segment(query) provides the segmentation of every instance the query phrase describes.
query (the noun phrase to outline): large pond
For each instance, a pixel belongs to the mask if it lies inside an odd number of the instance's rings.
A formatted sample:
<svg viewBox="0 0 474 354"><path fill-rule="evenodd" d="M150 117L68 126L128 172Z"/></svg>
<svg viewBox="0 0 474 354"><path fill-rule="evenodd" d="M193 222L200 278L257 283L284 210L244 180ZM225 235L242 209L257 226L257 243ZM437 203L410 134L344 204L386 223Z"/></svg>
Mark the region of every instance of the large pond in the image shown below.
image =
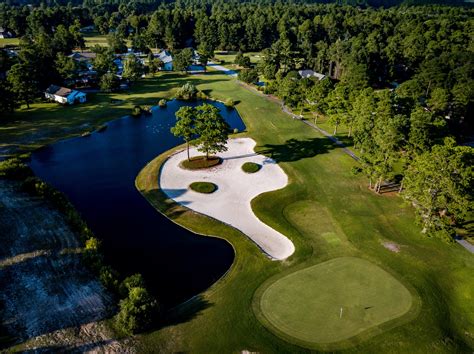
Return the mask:
<svg viewBox="0 0 474 354"><path fill-rule="evenodd" d="M138 118L126 117L111 121L104 132L92 134L88 137L81 137L64 140L37 151L32 155L31 166L36 175L66 194L81 214L98 238L102 239L106 261L123 274L132 274L138 272L143 274L151 291L158 297L161 303L170 306L177 304L206 289L226 272L233 262L234 254L232 247L225 241L216 238L200 237L178 226L156 211L135 188L134 181L140 171L152 158L183 142L170 133L170 129L175 123L175 113L182 105L196 105L200 103L185 103L175 100L169 102L166 108L154 107L152 115ZM233 128L246 129L236 109L227 109L222 103L211 103L220 109L222 115Z"/></svg>

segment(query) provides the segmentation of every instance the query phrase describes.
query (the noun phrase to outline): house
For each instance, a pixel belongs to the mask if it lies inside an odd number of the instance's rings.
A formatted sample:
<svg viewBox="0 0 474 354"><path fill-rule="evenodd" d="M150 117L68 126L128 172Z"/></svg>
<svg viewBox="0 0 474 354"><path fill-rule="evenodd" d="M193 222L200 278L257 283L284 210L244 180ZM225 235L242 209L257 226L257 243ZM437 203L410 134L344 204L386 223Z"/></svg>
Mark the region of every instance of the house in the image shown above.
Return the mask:
<svg viewBox="0 0 474 354"><path fill-rule="evenodd" d="M10 38L14 38L15 37L13 33L4 29L3 27L0 27L0 39Z"/></svg>
<svg viewBox="0 0 474 354"><path fill-rule="evenodd" d="M121 57L117 56L113 61L113 62L116 66L117 70L116 75L120 78L122 77L123 71L124 66Z"/></svg>
<svg viewBox="0 0 474 354"><path fill-rule="evenodd" d="M75 60L75 61L84 66L89 70L92 70L93 66L92 64L93 60L97 57L95 52L88 51L84 51L82 52L75 52L68 56L72 58Z"/></svg>
<svg viewBox="0 0 474 354"><path fill-rule="evenodd" d="M313 77L318 79L319 81L323 80L326 76L322 74L314 72L315 71L307 69L305 70L300 70L298 71L299 75L303 78L309 78Z"/></svg>
<svg viewBox="0 0 474 354"><path fill-rule="evenodd" d="M171 55L171 53L166 50L162 50L156 57L158 58L162 61L164 65L162 70L167 71L172 71L173 69L173 62L172 64L173 59Z"/></svg>
<svg viewBox="0 0 474 354"><path fill-rule="evenodd" d="M45 97L50 100L58 102L62 104L69 104L71 105L75 103L82 103L86 102L86 95L85 93L67 88L54 85L50 85L45 92Z"/></svg>

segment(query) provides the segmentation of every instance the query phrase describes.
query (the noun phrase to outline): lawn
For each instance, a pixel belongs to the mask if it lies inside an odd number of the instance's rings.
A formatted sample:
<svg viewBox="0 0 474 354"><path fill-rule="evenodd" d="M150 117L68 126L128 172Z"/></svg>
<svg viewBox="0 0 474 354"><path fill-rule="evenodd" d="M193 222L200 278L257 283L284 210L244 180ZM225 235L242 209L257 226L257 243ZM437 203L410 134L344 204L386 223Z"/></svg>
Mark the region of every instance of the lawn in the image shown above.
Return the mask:
<svg viewBox="0 0 474 354"><path fill-rule="evenodd" d="M237 54L237 52L216 52L215 57L216 58L222 61L222 65L225 65L230 68L235 69L239 67L233 63L235 63L235 58ZM251 63L256 64L262 59L261 53L259 52L247 52L249 53L244 53L245 56L249 56L250 58Z"/></svg>
<svg viewBox="0 0 474 354"><path fill-rule="evenodd" d="M7 46L18 46L19 44L19 38L0 38L0 48L3 48Z"/></svg>
<svg viewBox="0 0 474 354"><path fill-rule="evenodd" d="M278 334L291 341L312 347L344 341L361 333L368 334L376 334L382 331L379 326L402 316L408 312L414 303L410 292L395 278L377 266L361 258L349 257L337 258L291 273L264 287L257 299L261 319Z"/></svg>
<svg viewBox="0 0 474 354"><path fill-rule="evenodd" d="M97 32L88 32L83 34L84 40L85 40L85 44L87 48L90 48L96 45L108 47L107 36L108 35L104 35ZM131 45L131 40L126 39L126 43L129 48Z"/></svg>
<svg viewBox="0 0 474 354"><path fill-rule="evenodd" d="M90 95L90 102L82 106L65 107L42 103L34 104L31 110L23 109L9 117L0 128L1 142L9 147L19 145L27 149L96 127L107 121L129 113L134 104L156 104L159 98L171 98L177 87L188 81L195 83L205 93L223 101L229 98L239 102L236 106L247 127L246 135L258 141L256 150L276 159L289 177L289 185L284 189L260 195L251 204L260 219L289 237L295 243L296 253L283 262L274 262L265 257L253 243L232 227L193 212L168 200L157 186L158 170L169 154L159 155L141 171L136 181L137 187L153 206L179 224L199 234L221 237L229 241L236 251L234 264L224 277L203 293L179 307L167 311L159 328L138 337L141 352L188 352L225 353L245 350L263 352L302 352L302 348L275 335L258 320L254 312L254 294L269 278L273 282L296 271L340 257L355 257L362 258L382 268L407 287L421 301L421 310L416 318L356 343L347 352L373 353L392 352L434 352L438 353L469 352L474 345L474 257L458 245L449 245L437 240L424 237L415 223L413 209L396 195L377 195L368 190L366 178L349 173L355 162L327 139L299 121L291 119L281 111L279 105L236 85L235 80L215 72L204 75L161 74L136 84L129 93ZM398 254L383 247L386 240L398 244L401 250ZM124 100L113 104L111 100Z"/></svg>

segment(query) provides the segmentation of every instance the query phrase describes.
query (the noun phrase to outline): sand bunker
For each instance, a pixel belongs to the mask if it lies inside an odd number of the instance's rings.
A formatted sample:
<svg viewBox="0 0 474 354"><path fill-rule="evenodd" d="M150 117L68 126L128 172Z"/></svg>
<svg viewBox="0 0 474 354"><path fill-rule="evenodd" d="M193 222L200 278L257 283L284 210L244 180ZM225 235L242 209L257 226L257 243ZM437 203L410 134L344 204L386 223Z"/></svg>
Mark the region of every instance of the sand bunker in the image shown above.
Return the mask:
<svg viewBox="0 0 474 354"><path fill-rule="evenodd" d="M272 259L282 260L290 256L294 251L294 244L286 237L258 219L251 209L251 200L262 193L283 188L289 183L287 176L274 160L262 155L256 154L253 149L256 145L255 141L249 138L240 138L228 140L228 151L218 155L224 160L220 166L205 170L186 170L180 167L180 162L186 159L186 151L182 151L170 157L163 165L159 178L160 187L170 198L192 210L212 217L231 225L244 233L253 241ZM213 194L203 194L189 190L189 184L198 181L205 181L214 183L219 187ZM257 173L249 174L242 171L241 167L244 162L254 162L263 166ZM194 147L191 151L191 156L201 155Z"/></svg>

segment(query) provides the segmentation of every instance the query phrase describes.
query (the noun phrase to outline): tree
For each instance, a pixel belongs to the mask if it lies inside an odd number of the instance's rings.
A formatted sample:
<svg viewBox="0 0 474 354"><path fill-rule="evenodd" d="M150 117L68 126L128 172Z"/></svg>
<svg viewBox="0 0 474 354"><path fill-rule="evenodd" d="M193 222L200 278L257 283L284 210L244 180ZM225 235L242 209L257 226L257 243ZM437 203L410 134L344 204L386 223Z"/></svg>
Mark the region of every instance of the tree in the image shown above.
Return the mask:
<svg viewBox="0 0 474 354"><path fill-rule="evenodd" d="M441 118L436 118L434 114L421 107L417 107L411 112L410 119L410 128L408 142L411 150L418 154L429 150L433 144L441 128L445 126L445 121Z"/></svg>
<svg viewBox="0 0 474 354"><path fill-rule="evenodd" d="M238 52L238 53L235 58L234 63L242 67L247 68L251 68L251 62L249 57L248 56L244 56L242 52Z"/></svg>
<svg viewBox="0 0 474 354"><path fill-rule="evenodd" d="M176 96L178 99L187 100L194 100L197 96L198 91L196 87L191 83L187 82L187 83L177 90Z"/></svg>
<svg viewBox="0 0 474 354"><path fill-rule="evenodd" d="M455 233L455 226L464 221L467 214L471 211L473 206L474 158L474 148L466 146L457 146L453 138L446 138L443 145L435 145L431 150L417 156L410 165L404 177L404 196L413 203L417 211L419 221L423 227L422 233L450 240Z"/></svg>
<svg viewBox="0 0 474 354"><path fill-rule="evenodd" d="M116 321L119 327L126 333L133 334L146 329L150 326L158 309L157 301L151 296L145 288L141 287L133 287L129 289L128 297L120 301L119 305L120 309L119 313L117 314Z"/></svg>
<svg viewBox="0 0 474 354"><path fill-rule="evenodd" d="M257 82L259 78L258 71L255 69L244 69L240 71L238 75L238 79L249 84Z"/></svg>
<svg viewBox="0 0 474 354"><path fill-rule="evenodd" d="M101 77L100 82L100 88L101 90L106 92L110 92L114 91L120 87L120 82L116 75L113 73L108 72L110 73L106 73Z"/></svg>
<svg viewBox="0 0 474 354"><path fill-rule="evenodd" d="M65 80L72 79L77 76L76 75L78 68L77 62L72 58L63 54L64 53L58 53L57 56L55 63L57 68L58 73L60 74L64 81Z"/></svg>
<svg viewBox="0 0 474 354"><path fill-rule="evenodd" d="M325 101L327 106L326 112L329 118L329 122L334 126L334 130L333 135L337 135L338 126L346 121L346 117L350 109L348 98L348 87L338 84L334 90L330 92Z"/></svg>
<svg viewBox="0 0 474 354"><path fill-rule="evenodd" d="M196 143L198 147L198 151L205 152L206 154L206 159L213 153L225 151L227 150L226 143L227 143L230 127L220 114L219 109L209 104L204 104L197 107L196 132L198 136Z"/></svg>
<svg viewBox="0 0 474 354"><path fill-rule="evenodd" d="M187 71L187 68L192 64L193 60L193 50L190 48L185 48L185 49L178 51L176 51L173 57L173 66L175 70L180 71Z"/></svg>
<svg viewBox="0 0 474 354"><path fill-rule="evenodd" d="M125 42L123 38L120 34L116 32L117 33L112 33L107 36L107 40L109 48L112 52L119 54L120 53L126 53L127 51L127 47Z"/></svg>
<svg viewBox="0 0 474 354"><path fill-rule="evenodd" d="M141 77L144 72L144 68L142 63L141 62L135 55L131 54L132 55L128 55L124 62L123 71L123 75L122 73L123 78L127 79L133 82L137 80Z"/></svg>
<svg viewBox="0 0 474 354"><path fill-rule="evenodd" d="M0 80L0 113L4 114L7 113L13 112L14 110L17 106L17 100L16 96L12 90L11 84L6 80Z"/></svg>
<svg viewBox="0 0 474 354"><path fill-rule="evenodd" d="M26 104L29 110L30 104L36 96L38 92L38 84L36 80L34 69L29 65L23 63L19 63L12 66L8 73L7 79L11 86L11 91L14 92L20 101L24 101Z"/></svg>
<svg viewBox="0 0 474 354"><path fill-rule="evenodd" d="M190 142L196 134L196 130L195 126L197 113L193 107L187 106L183 106L175 113L177 121L174 127L171 128L171 131L175 136L182 137L186 143L187 153L187 157L190 161L189 146Z"/></svg>
<svg viewBox="0 0 474 354"><path fill-rule="evenodd" d="M108 72L116 72L117 68L114 62L115 57L112 51L107 48L100 47L96 45L92 50L97 54L93 61L93 66L100 76Z"/></svg>

